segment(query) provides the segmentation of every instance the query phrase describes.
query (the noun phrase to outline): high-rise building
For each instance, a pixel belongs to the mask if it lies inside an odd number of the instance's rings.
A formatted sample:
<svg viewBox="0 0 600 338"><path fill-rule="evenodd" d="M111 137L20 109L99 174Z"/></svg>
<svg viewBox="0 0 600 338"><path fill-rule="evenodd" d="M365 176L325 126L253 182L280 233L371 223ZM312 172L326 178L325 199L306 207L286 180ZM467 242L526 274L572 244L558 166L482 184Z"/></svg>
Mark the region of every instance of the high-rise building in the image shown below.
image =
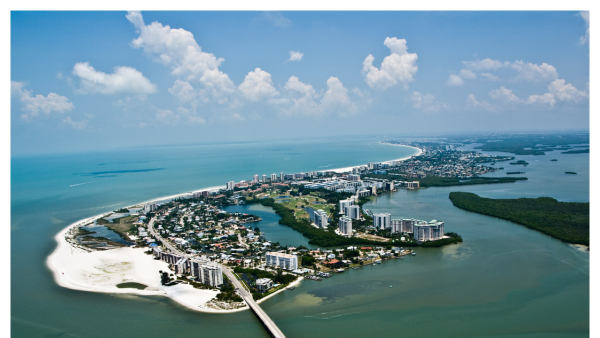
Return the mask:
<svg viewBox="0 0 600 338"><path fill-rule="evenodd" d="M260 182L265 183L266 183L267 177L268 176L263 174L262 177L262 181Z"/></svg>
<svg viewBox="0 0 600 338"><path fill-rule="evenodd" d="M351 174L347 175L347 180L350 181L359 181L361 180L360 175L356 174Z"/></svg>
<svg viewBox="0 0 600 338"><path fill-rule="evenodd" d="M340 233L347 235L352 235L352 220L349 218L345 216L341 216L339 220L339 229Z"/></svg>
<svg viewBox="0 0 600 338"><path fill-rule="evenodd" d="M345 207L348 206L354 205L354 200L352 199L348 199L344 200L340 200L339 203L339 207L340 213L346 214L345 213ZM348 216L347 214L346 216Z"/></svg>
<svg viewBox="0 0 600 338"><path fill-rule="evenodd" d="M285 176L283 172L281 172L280 175L280 181L283 182L285 178Z"/></svg>
<svg viewBox="0 0 600 338"><path fill-rule="evenodd" d="M152 202L144 205L144 212L151 212L155 211L157 207L156 204L157 203Z"/></svg>
<svg viewBox="0 0 600 338"><path fill-rule="evenodd" d="M235 182L234 181L230 181L226 183L226 190L233 190L235 186Z"/></svg>
<svg viewBox="0 0 600 338"><path fill-rule="evenodd" d="M361 218L361 214L360 207L359 205L349 205L351 206L346 206L344 209L344 214L351 219L358 220Z"/></svg>
<svg viewBox="0 0 600 338"><path fill-rule="evenodd" d="M394 189L394 182L392 181L388 182L385 182L385 189L389 191L395 190Z"/></svg>
<svg viewBox="0 0 600 338"><path fill-rule="evenodd" d="M419 242L432 241L440 239L444 236L444 222L435 220L429 222L421 221L415 222L414 227L414 233L413 238Z"/></svg>
<svg viewBox="0 0 600 338"><path fill-rule="evenodd" d="M298 256L284 253L274 252L270 252L266 254L266 266L276 267L288 270L294 270L298 268Z"/></svg>
<svg viewBox="0 0 600 338"><path fill-rule="evenodd" d="M390 228L391 226L391 214L387 213L380 213L378 214L373 214L373 226L378 229L383 229Z"/></svg>
<svg viewBox="0 0 600 338"><path fill-rule="evenodd" d="M259 175L255 174L253 177L253 181L254 183L258 183L259 181Z"/></svg>
<svg viewBox="0 0 600 338"><path fill-rule="evenodd" d="M322 228L326 228L328 225L328 220L327 213L323 210L318 210L314 212L314 222L318 227Z"/></svg>
<svg viewBox="0 0 600 338"><path fill-rule="evenodd" d="M273 182L277 181L277 176L274 172L271 176L271 182Z"/></svg>
<svg viewBox="0 0 600 338"><path fill-rule="evenodd" d="M408 233L413 233L414 229L413 227L414 223L414 220L412 219L403 219L402 221L402 225L401 232Z"/></svg>

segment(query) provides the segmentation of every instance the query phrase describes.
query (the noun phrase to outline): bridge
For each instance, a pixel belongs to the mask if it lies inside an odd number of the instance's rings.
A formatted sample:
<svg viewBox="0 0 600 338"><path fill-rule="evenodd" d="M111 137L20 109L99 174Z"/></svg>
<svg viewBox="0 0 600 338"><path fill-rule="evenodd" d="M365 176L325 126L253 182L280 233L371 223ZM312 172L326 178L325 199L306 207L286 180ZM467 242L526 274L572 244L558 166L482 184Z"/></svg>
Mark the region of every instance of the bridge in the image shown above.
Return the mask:
<svg viewBox="0 0 600 338"><path fill-rule="evenodd" d="M237 292L244 300L265 328L271 337L278 338L286 338L282 331L278 328L274 322L254 300L252 294L248 291L231 271L226 267L220 264L219 265L222 270L234 285ZM163 245L173 252L186 257L190 256L178 249L155 232L154 227L155 218L153 218L149 221L148 230L153 236L161 241Z"/></svg>

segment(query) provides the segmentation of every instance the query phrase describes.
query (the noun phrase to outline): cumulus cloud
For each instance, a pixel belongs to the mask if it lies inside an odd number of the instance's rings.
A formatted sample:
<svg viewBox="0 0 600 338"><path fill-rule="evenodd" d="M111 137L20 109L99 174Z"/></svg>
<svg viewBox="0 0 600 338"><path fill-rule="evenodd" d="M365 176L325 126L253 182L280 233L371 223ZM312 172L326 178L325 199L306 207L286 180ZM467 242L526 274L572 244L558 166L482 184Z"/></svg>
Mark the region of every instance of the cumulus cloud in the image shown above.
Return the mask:
<svg viewBox="0 0 600 338"><path fill-rule="evenodd" d="M303 57L304 53L302 53L298 51L290 51L290 59L289 57L288 61L301 61Z"/></svg>
<svg viewBox="0 0 600 338"><path fill-rule="evenodd" d="M348 89L345 88L340 80L336 77L331 76L327 81L327 89L322 98L321 103L324 108L334 109L339 108L344 108L348 109L353 110L355 109L354 105L350 99L348 95ZM340 112L342 115L343 113L341 110Z"/></svg>
<svg viewBox="0 0 600 338"><path fill-rule="evenodd" d="M496 107L491 105L489 102L485 101L478 101L475 96L476 95L470 94L469 94L466 101L467 107L475 109L483 109L488 111L492 111L496 110Z"/></svg>
<svg viewBox="0 0 600 338"><path fill-rule="evenodd" d="M235 86L228 76L218 69L224 60L223 58L218 58L213 54L204 52L197 43L192 33L183 29L175 29L157 22L145 26L141 12L129 12L126 17L135 26L140 36L132 41L132 47L143 49L145 53L154 57L155 61L171 67L172 74L188 81L196 80L205 85L207 92L214 96L220 96L235 91Z"/></svg>
<svg viewBox="0 0 600 338"><path fill-rule="evenodd" d="M76 129L84 129L87 125L87 120L84 120L86 119L77 122L72 120L73 119L69 116L63 120L63 123L68 125Z"/></svg>
<svg viewBox="0 0 600 338"><path fill-rule="evenodd" d="M273 83L271 79L271 75L267 72L264 71L257 67L254 71L249 72L246 76L244 80L239 87L240 92L248 99L252 101L257 101L261 99L274 96L279 94L275 88L273 87Z"/></svg>
<svg viewBox="0 0 600 338"><path fill-rule="evenodd" d="M518 72L518 74L515 79L518 80L534 81L553 80L559 77L555 67L546 63L539 65L531 63L526 63L522 61L516 61L509 66Z"/></svg>
<svg viewBox="0 0 600 338"><path fill-rule="evenodd" d="M316 92L313 87L312 85L301 82L298 77L294 76L291 76L288 80L284 86L284 89L298 92L305 96L314 96Z"/></svg>
<svg viewBox="0 0 600 338"><path fill-rule="evenodd" d="M530 104L536 103L549 104L553 107L556 102L554 95L550 93L546 93L542 95L530 95L528 99L525 103Z"/></svg>
<svg viewBox="0 0 600 338"><path fill-rule="evenodd" d="M109 74L95 70L87 61L82 63L76 63L73 69L72 73L79 77L81 86L79 91L86 93L99 93L106 94L125 93L148 94L156 92L157 87L144 77L142 73L133 68L124 66L114 68L114 72Z"/></svg>
<svg viewBox="0 0 600 338"><path fill-rule="evenodd" d="M563 79L557 79L551 83L548 87L550 93L554 95L557 100L562 101L578 101L589 96L586 92L580 91L571 84L566 84L566 81Z"/></svg>
<svg viewBox="0 0 600 338"><path fill-rule="evenodd" d="M363 62L363 74L368 85L372 88L385 89L398 83L399 82L403 83L406 89L408 82L414 81L413 77L419 68L416 64L418 57L416 53L407 53L406 39L398 39L395 37L391 38L387 37L383 44L390 49L391 54L385 57L380 68L373 66L374 57L370 53Z"/></svg>
<svg viewBox="0 0 600 338"><path fill-rule="evenodd" d="M294 104L289 109L288 113L293 114L299 113L308 115L320 113L320 108L315 100L316 92L312 85L303 83L295 76L291 76L284 86L284 89L289 92L294 92L298 94L294 95L290 94L289 100Z"/></svg>
<svg viewBox="0 0 600 338"><path fill-rule="evenodd" d="M503 63L497 60L493 60L489 58L488 58L481 60L467 61L463 61L463 65L464 64L469 68L477 70L489 70L491 69L496 70L502 67Z"/></svg>
<svg viewBox="0 0 600 338"><path fill-rule="evenodd" d="M435 97L435 96L429 93L424 95L419 92L415 91L411 95L410 99L411 99L414 108L420 109L429 112L434 112L438 111L443 108L446 108L446 106L439 103Z"/></svg>
<svg viewBox="0 0 600 338"><path fill-rule="evenodd" d="M42 113L47 115L53 112L63 113L74 109L74 106L67 97L59 95L55 93L50 93L46 96L40 95L32 96L32 91L24 89L24 84L20 82L11 81L11 94L19 98L22 104L22 111L26 113L21 115L21 119L28 121Z"/></svg>
<svg viewBox="0 0 600 338"><path fill-rule="evenodd" d="M479 73L479 76L483 77L491 81L499 81L500 79L499 77L492 74L488 72L482 72L484 73Z"/></svg>
<svg viewBox="0 0 600 338"><path fill-rule="evenodd" d="M494 99L509 103L517 103L521 101L513 92L512 89L508 89L503 86L502 86L498 89L496 89L489 92L489 96L493 98Z"/></svg>
<svg viewBox="0 0 600 338"><path fill-rule="evenodd" d="M447 84L453 86L462 86L464 83L463 79L458 75L452 74L450 74L448 79Z"/></svg>
<svg viewBox="0 0 600 338"><path fill-rule="evenodd" d="M186 81L176 80L173 86L167 90L179 99L180 103L190 102L196 98L197 94L196 92L189 82Z"/></svg>
<svg viewBox="0 0 600 338"><path fill-rule="evenodd" d="M583 45L588 42L589 38L589 11L582 11L578 14L584 19L586 28L586 31L584 36L580 37L579 42L580 45Z"/></svg>
<svg viewBox="0 0 600 338"><path fill-rule="evenodd" d="M170 124L174 124L180 121L180 116L173 113L172 111L164 109L158 109L157 113L156 114L156 119L161 122L163 123Z"/></svg>

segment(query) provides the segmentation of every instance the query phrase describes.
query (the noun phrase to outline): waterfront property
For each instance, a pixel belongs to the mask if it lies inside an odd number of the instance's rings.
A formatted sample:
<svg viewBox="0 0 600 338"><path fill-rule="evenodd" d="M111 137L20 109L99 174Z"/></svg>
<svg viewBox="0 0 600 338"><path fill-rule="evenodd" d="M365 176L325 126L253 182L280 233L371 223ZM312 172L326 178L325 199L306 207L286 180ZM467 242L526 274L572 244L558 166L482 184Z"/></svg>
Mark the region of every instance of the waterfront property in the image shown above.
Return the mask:
<svg viewBox="0 0 600 338"><path fill-rule="evenodd" d="M285 269L288 270L294 270L298 268L298 257L295 255L277 252L268 252L265 257L267 266Z"/></svg>
<svg viewBox="0 0 600 338"><path fill-rule="evenodd" d="M345 216L341 216L339 220L339 230L341 234L346 235L352 235L352 221L349 217Z"/></svg>

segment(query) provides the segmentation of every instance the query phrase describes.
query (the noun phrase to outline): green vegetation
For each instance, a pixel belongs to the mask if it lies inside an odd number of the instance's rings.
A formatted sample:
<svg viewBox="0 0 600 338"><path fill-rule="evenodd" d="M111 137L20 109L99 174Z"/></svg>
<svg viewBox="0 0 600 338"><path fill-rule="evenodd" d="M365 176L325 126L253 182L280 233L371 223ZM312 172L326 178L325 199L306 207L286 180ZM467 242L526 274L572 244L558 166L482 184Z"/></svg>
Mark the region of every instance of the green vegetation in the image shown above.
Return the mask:
<svg viewBox="0 0 600 338"><path fill-rule="evenodd" d="M449 233L445 233L445 235L451 237L449 238L445 238L438 240L425 242L420 245L423 247L441 247L450 244L456 244L464 241L463 240L458 234L451 232L447 232Z"/></svg>
<svg viewBox="0 0 600 338"><path fill-rule="evenodd" d="M224 276L224 281L227 280L228 282L223 284L220 290L221 292L215 297L220 301L225 301L242 302L243 300L242 298L235 293L235 290L232 283L230 282L226 276Z"/></svg>
<svg viewBox="0 0 600 338"><path fill-rule="evenodd" d="M278 270L277 275L267 271L256 269L252 269L239 267L235 267L234 270L235 273L239 274L243 273L248 275L249 274L254 275L258 278L267 278L271 279L275 283L284 284L286 285L291 283L297 279L296 275L289 274L285 274L281 273L281 270Z"/></svg>
<svg viewBox="0 0 600 338"><path fill-rule="evenodd" d="M125 244L116 242L104 237L95 237L86 235L86 236L81 237L82 243L84 245L95 245L99 243L104 243L107 245L118 247L122 247L126 246ZM86 242L91 242L89 243L84 243Z"/></svg>
<svg viewBox="0 0 600 338"><path fill-rule="evenodd" d="M545 155L545 151L560 150L567 150L573 148L572 144L589 144L589 134L556 134L552 135L532 134L527 134L523 135L518 135L500 136L493 139L489 138L479 139L474 142L484 144L473 149L480 149L486 151L508 152L518 155Z"/></svg>
<svg viewBox="0 0 600 338"><path fill-rule="evenodd" d="M117 288L132 288L136 289L143 290L147 288L147 285L141 284L142 283L131 282L128 282L124 283L116 284Z"/></svg>
<svg viewBox="0 0 600 338"><path fill-rule="evenodd" d="M561 152L563 154L576 154L585 153L589 153L589 149L584 149L580 150L572 150Z"/></svg>
<svg viewBox="0 0 600 338"><path fill-rule="evenodd" d="M551 159L551 161L559 161L556 159Z"/></svg>
<svg viewBox="0 0 600 338"><path fill-rule="evenodd" d="M561 202L549 197L509 199L495 199L483 198L473 193L461 192L450 192L449 197L454 206L462 209L511 221L542 232L556 238L569 243L589 245L589 203Z"/></svg>
<svg viewBox="0 0 600 338"><path fill-rule="evenodd" d="M122 208L116 211L114 212L117 213L129 213L129 210L126 208Z"/></svg>
<svg viewBox="0 0 600 338"><path fill-rule="evenodd" d="M523 160L519 160L515 162L511 162L508 164L513 165L522 165L527 166L529 163Z"/></svg>
<svg viewBox="0 0 600 338"><path fill-rule="evenodd" d="M309 244L327 247L332 246L338 246L356 244L370 244L377 245L381 243L379 242L353 237L346 237L340 236L332 232L317 228L311 225L310 221L306 219L296 219L293 211L276 202L271 198L260 200L260 203L264 206L272 207L281 218L278 223L281 224L286 225L299 232L309 239Z"/></svg>
<svg viewBox="0 0 600 338"><path fill-rule="evenodd" d="M568 171L564 173L566 174L570 174L574 175L578 173L574 172Z"/></svg>
<svg viewBox="0 0 600 338"><path fill-rule="evenodd" d="M525 174L525 172L506 172L507 175L520 174Z"/></svg>
<svg viewBox="0 0 600 338"><path fill-rule="evenodd" d="M408 181L418 181L421 188L434 187L456 186L463 185L487 184L506 183L511 183L520 180L527 180L527 177L474 177L466 179L462 179L454 177L428 176L424 178L410 178L399 175L395 175L391 176L387 175L381 175L369 174L362 177L381 178Z"/></svg>
<svg viewBox="0 0 600 338"><path fill-rule="evenodd" d="M97 223L105 226L110 229L116 233L122 238L128 241L131 241L127 233L135 231L135 226L133 223L137 221L138 217L132 215L114 219L110 222L103 218L97 220Z"/></svg>
<svg viewBox="0 0 600 338"><path fill-rule="evenodd" d="M527 177L474 177L467 179L461 179L453 177L426 176L428 177L417 179L413 179L420 182L420 187L424 188L429 187L438 187L451 186L468 185L487 184L506 183L510 183L515 182L521 180L527 180Z"/></svg>

